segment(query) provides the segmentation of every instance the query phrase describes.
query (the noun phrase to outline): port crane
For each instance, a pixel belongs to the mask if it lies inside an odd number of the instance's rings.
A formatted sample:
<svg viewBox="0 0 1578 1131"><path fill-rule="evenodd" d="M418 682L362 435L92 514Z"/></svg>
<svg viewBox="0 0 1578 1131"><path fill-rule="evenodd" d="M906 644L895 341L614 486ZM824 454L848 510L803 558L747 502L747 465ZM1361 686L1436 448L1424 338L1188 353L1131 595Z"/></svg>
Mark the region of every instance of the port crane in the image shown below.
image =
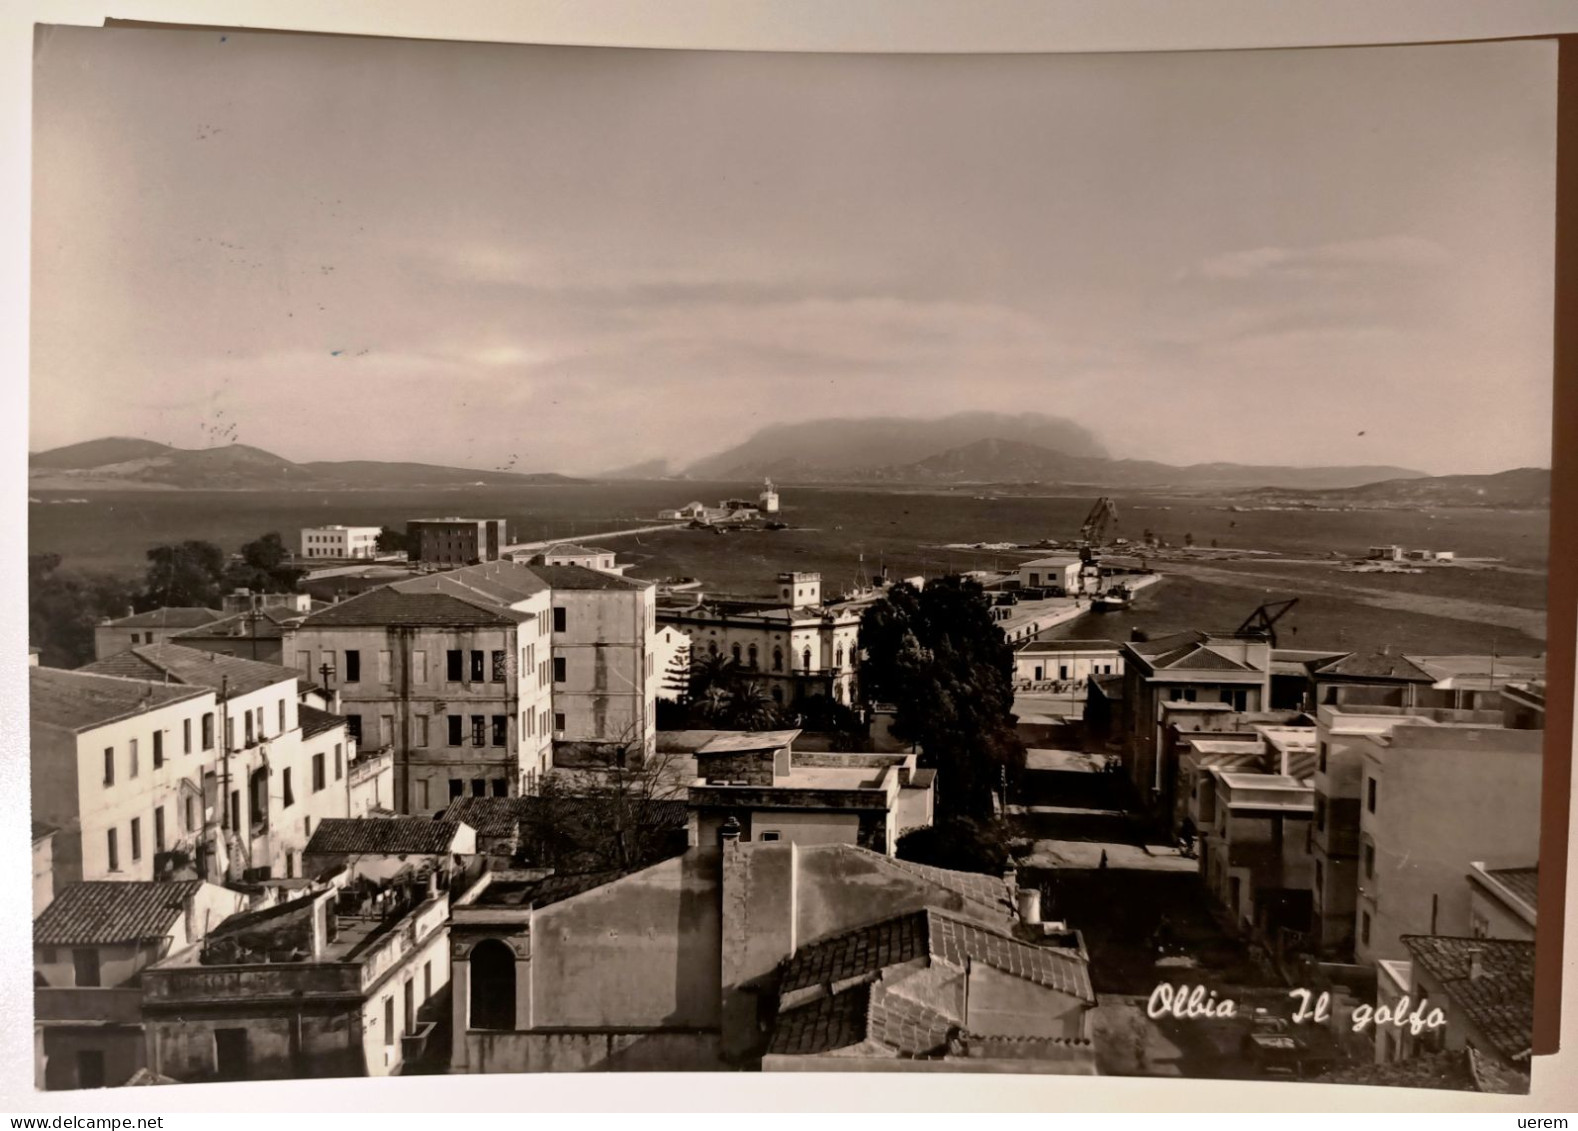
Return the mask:
<svg viewBox="0 0 1578 1131"><path fill-rule="evenodd" d="M1103 496L1096 501L1081 527L1079 552L1082 560L1088 562L1094 560L1095 550L1109 541L1109 533L1117 528L1118 518L1116 506L1111 498Z"/></svg>
<svg viewBox="0 0 1578 1131"><path fill-rule="evenodd" d="M1277 647L1276 623L1299 602L1297 597L1287 600L1262 604L1238 628L1236 635L1264 636L1273 648Z"/></svg>

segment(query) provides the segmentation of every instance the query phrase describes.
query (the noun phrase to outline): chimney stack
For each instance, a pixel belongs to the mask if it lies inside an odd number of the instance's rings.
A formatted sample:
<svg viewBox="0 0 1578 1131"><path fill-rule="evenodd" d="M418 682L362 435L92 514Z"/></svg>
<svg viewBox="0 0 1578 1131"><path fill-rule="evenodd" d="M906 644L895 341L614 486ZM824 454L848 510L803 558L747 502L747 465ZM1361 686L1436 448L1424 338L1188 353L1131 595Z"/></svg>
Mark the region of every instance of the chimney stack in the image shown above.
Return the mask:
<svg viewBox="0 0 1578 1131"><path fill-rule="evenodd" d="M741 836L741 825L737 818L731 815L723 823L719 831L719 839L722 844L738 843Z"/></svg>
<svg viewBox="0 0 1578 1131"><path fill-rule="evenodd" d="M1482 958L1482 950L1478 947L1469 949L1469 966L1468 977L1470 981L1479 981L1485 974Z"/></svg>
<svg viewBox="0 0 1578 1131"><path fill-rule="evenodd" d="M1022 923L1033 926L1041 923L1041 893L1037 888L1025 887L1016 889L1016 899L1020 919Z"/></svg>

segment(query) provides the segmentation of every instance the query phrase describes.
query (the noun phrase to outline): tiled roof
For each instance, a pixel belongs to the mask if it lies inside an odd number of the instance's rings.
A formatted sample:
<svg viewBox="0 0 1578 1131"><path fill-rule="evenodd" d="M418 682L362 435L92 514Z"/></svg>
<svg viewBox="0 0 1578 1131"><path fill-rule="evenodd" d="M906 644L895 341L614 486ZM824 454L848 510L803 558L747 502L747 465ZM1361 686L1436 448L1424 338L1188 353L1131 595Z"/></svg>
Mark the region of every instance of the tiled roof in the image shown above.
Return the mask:
<svg viewBox="0 0 1578 1131"><path fill-rule="evenodd" d="M536 565L527 567L551 588L557 590L640 590L651 588L653 583L595 570L577 565Z"/></svg>
<svg viewBox="0 0 1578 1131"><path fill-rule="evenodd" d="M718 732L694 752L700 755L749 752L777 749L791 745L801 733L798 729L775 731L724 731Z"/></svg>
<svg viewBox="0 0 1578 1131"><path fill-rule="evenodd" d="M1017 913L1007 885L1001 877L978 873L957 871L876 855L873 860L876 866L916 876L966 899L973 915L987 924L1009 928L1017 921ZM859 852L852 846L838 846L846 852Z"/></svg>
<svg viewBox="0 0 1578 1131"><path fill-rule="evenodd" d="M482 837L516 836L521 821L529 815L533 799L529 797L480 797L470 796L453 799L442 814L442 821L462 822L473 828Z"/></svg>
<svg viewBox="0 0 1578 1131"><path fill-rule="evenodd" d="M558 556L603 556L613 553L613 551L597 547L592 547L571 543L563 543L550 546L539 552L545 557Z"/></svg>
<svg viewBox="0 0 1578 1131"><path fill-rule="evenodd" d="M1526 1060L1530 1053L1534 999L1533 970L1535 944L1531 941L1442 936L1404 935L1401 939L1420 968L1428 974L1469 1022L1493 1044L1498 1054L1508 1061ZM1482 971L1478 978L1471 977L1471 958L1477 951Z"/></svg>
<svg viewBox="0 0 1578 1131"><path fill-rule="evenodd" d="M1138 655L1148 658L1162 655L1184 647L1203 643L1207 638L1205 633L1195 630L1190 630L1145 641L1132 641L1126 646Z"/></svg>
<svg viewBox="0 0 1578 1131"><path fill-rule="evenodd" d="M33 723L80 731L132 716L144 710L200 697L207 693L202 689L82 671L68 671L44 667L30 667L29 672L30 710Z"/></svg>
<svg viewBox="0 0 1578 1131"><path fill-rule="evenodd" d="M282 638L285 625L306 618L310 613L286 607L268 606L253 612L239 612L172 635L169 639L176 642L187 639L212 639L216 638L259 639L269 640ZM323 608L330 606L318 605Z"/></svg>
<svg viewBox="0 0 1578 1131"><path fill-rule="evenodd" d="M865 1037L909 1057L928 1057L947 1053L950 1036L960 1033L960 1026L955 1019L926 1005L893 992L885 992L885 988L872 992L866 1014Z"/></svg>
<svg viewBox="0 0 1578 1131"><path fill-rule="evenodd" d="M1019 645L1018 650L1022 652L1043 652L1056 653L1078 651L1116 651L1120 648L1116 642L1105 640L1044 640L1037 638L1032 638Z"/></svg>
<svg viewBox="0 0 1578 1131"><path fill-rule="evenodd" d="M299 704L297 710L302 739L308 738L345 725L346 720L343 716L318 709L307 704Z"/></svg>
<svg viewBox="0 0 1578 1131"><path fill-rule="evenodd" d="M856 1045L865 1039L871 991L869 985L862 985L835 995L826 995L802 1006L785 1011L779 1015L767 1050L771 1055L819 1055Z"/></svg>
<svg viewBox="0 0 1578 1131"><path fill-rule="evenodd" d="M973 961L1093 1003L1095 999L1086 962L1069 951L1026 943L961 917L930 909L886 920L835 936L799 950L785 966L780 992L787 993L817 985L831 986L841 982L874 975L887 968L925 957L962 970Z"/></svg>
<svg viewBox="0 0 1578 1131"><path fill-rule="evenodd" d="M1537 907L1538 885L1538 867L1487 869L1487 874L1499 882L1531 907Z"/></svg>
<svg viewBox="0 0 1578 1131"><path fill-rule="evenodd" d="M1384 652L1351 653L1323 664L1314 665L1313 671L1320 676L1340 676L1355 678L1400 680L1410 682L1437 683L1436 678L1403 655Z"/></svg>
<svg viewBox="0 0 1578 1131"><path fill-rule="evenodd" d="M232 697L284 682L295 683L300 674L297 670L250 659L223 655L170 642L137 646L126 651L85 666L82 671L149 679L169 679L178 683L217 691L225 686Z"/></svg>
<svg viewBox="0 0 1578 1131"><path fill-rule="evenodd" d="M483 605L477 601L463 599L452 594L436 592L412 592L386 585L310 615L300 622L305 628L350 626L361 627L406 626L411 627L473 627L514 625L531 618L528 614Z"/></svg>
<svg viewBox="0 0 1578 1131"><path fill-rule="evenodd" d="M1360 1086L1429 1088L1438 1090L1477 1091L1466 1054L1461 1051L1445 1051L1437 1053L1428 1053L1384 1063L1364 1062L1343 1065L1314 1078L1317 1082Z"/></svg>
<svg viewBox="0 0 1578 1131"><path fill-rule="evenodd" d="M1151 658L1152 669L1173 671L1177 670L1246 671L1255 669L1227 657L1202 644L1186 644Z"/></svg>
<svg viewBox="0 0 1578 1131"><path fill-rule="evenodd" d="M546 583L525 566L513 561L501 560L476 564L436 573L431 573L395 583L393 587L405 592L421 592L428 591L447 592L471 601L481 598L484 604L511 605L546 591Z"/></svg>
<svg viewBox="0 0 1578 1131"><path fill-rule="evenodd" d="M42 946L101 945L167 937L202 884L196 880L176 882L125 881L78 882L67 886L57 893L54 900L38 917L34 925L34 944Z"/></svg>
<svg viewBox="0 0 1578 1131"><path fill-rule="evenodd" d="M101 627L121 629L150 628L171 628L186 629L210 623L225 618L223 611L202 607L166 607L135 614L110 621Z"/></svg>
<svg viewBox="0 0 1578 1131"><path fill-rule="evenodd" d="M450 852L460 826L457 822L414 817L389 818L326 818L320 821L303 853L311 855L348 854L393 855L438 855Z"/></svg>

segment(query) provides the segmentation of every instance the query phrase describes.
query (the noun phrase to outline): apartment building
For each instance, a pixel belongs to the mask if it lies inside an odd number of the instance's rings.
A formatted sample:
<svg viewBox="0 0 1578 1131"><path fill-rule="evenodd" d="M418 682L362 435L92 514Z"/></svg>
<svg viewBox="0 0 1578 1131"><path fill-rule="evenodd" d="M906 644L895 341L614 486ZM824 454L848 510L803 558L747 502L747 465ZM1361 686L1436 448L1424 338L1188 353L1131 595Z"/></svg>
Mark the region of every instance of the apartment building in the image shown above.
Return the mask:
<svg viewBox="0 0 1578 1131"><path fill-rule="evenodd" d="M381 528L372 526L348 526L335 524L301 530L301 557L310 558L343 560L350 559L371 559L377 557L377 542Z"/></svg>
<svg viewBox="0 0 1578 1131"><path fill-rule="evenodd" d="M102 621L95 627L95 659L103 659L134 646L162 643L174 635L212 624L224 618L225 614L218 610L201 607L166 607Z"/></svg>
<svg viewBox="0 0 1578 1131"><path fill-rule="evenodd" d="M343 719L317 710L304 733L302 696L309 694L294 670L168 643L134 648L66 675L120 678L135 684L185 688L199 693L200 714L143 723L135 717L116 724L121 733L103 735L103 784L97 797L86 798L105 835L85 837L83 878L154 879L186 874L208 879L287 878L299 875L300 855L318 820L347 815L352 804L348 770L357 753Z"/></svg>
<svg viewBox="0 0 1578 1131"><path fill-rule="evenodd" d="M440 518L411 520L407 523L408 555L411 561L447 569L497 561L501 558L507 539L505 519Z"/></svg>

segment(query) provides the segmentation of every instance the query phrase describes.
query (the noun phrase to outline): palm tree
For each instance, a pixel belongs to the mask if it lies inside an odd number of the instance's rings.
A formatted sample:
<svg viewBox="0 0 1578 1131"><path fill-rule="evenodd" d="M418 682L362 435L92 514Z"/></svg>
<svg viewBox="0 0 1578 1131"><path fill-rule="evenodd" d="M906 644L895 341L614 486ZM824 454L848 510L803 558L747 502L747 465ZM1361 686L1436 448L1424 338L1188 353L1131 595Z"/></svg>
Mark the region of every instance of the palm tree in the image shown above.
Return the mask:
<svg viewBox="0 0 1578 1131"><path fill-rule="evenodd" d="M745 683L734 692L729 703L728 719L735 728L756 731L773 729L781 723L781 713L763 686L755 681Z"/></svg>

